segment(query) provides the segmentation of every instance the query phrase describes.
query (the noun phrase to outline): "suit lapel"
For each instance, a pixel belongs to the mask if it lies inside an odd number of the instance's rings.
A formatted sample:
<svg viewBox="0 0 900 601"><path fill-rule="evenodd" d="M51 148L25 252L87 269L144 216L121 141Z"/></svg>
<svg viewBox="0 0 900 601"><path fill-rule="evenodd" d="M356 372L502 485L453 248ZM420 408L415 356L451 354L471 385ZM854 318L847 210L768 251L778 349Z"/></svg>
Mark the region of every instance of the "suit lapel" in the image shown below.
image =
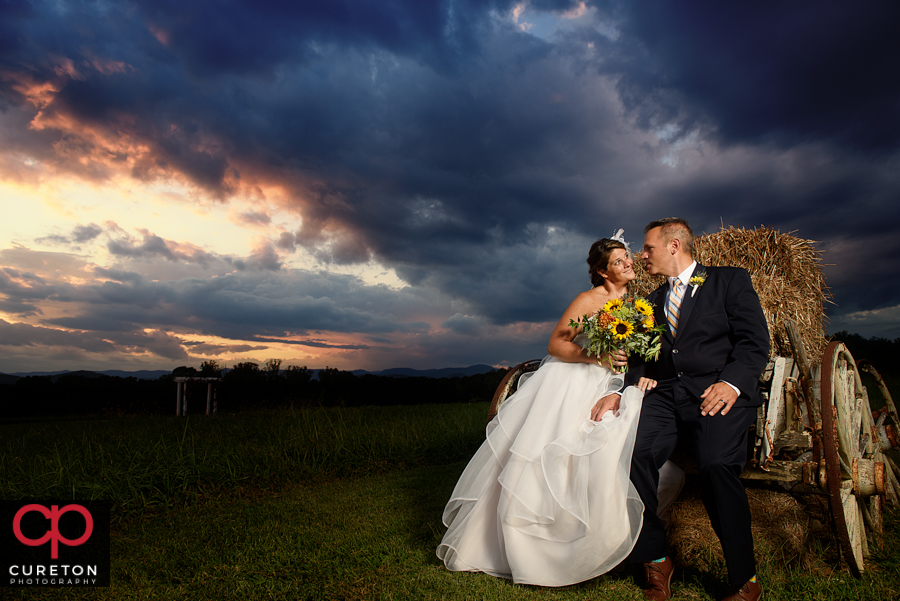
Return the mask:
<svg viewBox="0 0 900 601"><path fill-rule="evenodd" d="M700 288L695 289L689 284L683 296L678 323L678 331L682 332L689 322L690 315L695 304L696 295L700 293ZM690 276L692 277L699 272L706 269L699 262Z"/></svg>
<svg viewBox="0 0 900 601"><path fill-rule="evenodd" d="M656 292L655 299L651 299L654 305L654 317L657 324L662 324L666 326L662 336L667 338L669 344L673 343L674 339L670 330L665 312L665 304L669 288L669 284L664 284L657 289Z"/></svg>

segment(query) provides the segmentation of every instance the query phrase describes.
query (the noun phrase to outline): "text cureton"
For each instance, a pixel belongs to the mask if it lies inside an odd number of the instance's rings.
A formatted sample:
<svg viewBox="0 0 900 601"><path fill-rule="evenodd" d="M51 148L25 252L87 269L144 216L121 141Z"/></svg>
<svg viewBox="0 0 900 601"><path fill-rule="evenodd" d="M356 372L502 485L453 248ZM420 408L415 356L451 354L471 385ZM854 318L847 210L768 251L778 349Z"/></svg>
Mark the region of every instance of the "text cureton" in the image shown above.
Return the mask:
<svg viewBox="0 0 900 601"><path fill-rule="evenodd" d="M9 576L21 576L80 576L84 575L97 576L97 565L91 565L86 566L78 565L56 564L46 565L36 564L38 565L13 565L9 566Z"/></svg>
<svg viewBox="0 0 900 601"><path fill-rule="evenodd" d="M44 586L53 585L79 585L96 584L97 578L90 579L68 578L70 579L58 578L32 578L11 578L9 585L40 585Z"/></svg>

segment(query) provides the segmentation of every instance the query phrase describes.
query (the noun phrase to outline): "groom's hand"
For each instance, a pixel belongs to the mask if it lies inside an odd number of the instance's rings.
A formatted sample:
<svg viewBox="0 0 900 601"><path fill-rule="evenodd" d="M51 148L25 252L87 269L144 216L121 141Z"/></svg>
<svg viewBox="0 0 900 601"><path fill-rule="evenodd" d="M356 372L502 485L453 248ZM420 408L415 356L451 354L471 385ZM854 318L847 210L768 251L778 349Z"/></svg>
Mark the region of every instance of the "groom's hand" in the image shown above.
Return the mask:
<svg viewBox="0 0 900 601"><path fill-rule="evenodd" d="M591 420L596 421L600 421L603 415L608 411L616 412L619 408L620 394L614 393L605 396L598 400L591 411Z"/></svg>
<svg viewBox="0 0 900 601"><path fill-rule="evenodd" d="M730 386L724 382L717 382L707 388L701 396L702 401L701 406L701 414L704 416L708 415L712 416L719 412L723 415L727 414L738 398L738 393Z"/></svg>
<svg viewBox="0 0 900 601"><path fill-rule="evenodd" d="M638 382L635 386L643 392L647 392L653 389L657 386L658 381L653 379L644 377L640 377Z"/></svg>

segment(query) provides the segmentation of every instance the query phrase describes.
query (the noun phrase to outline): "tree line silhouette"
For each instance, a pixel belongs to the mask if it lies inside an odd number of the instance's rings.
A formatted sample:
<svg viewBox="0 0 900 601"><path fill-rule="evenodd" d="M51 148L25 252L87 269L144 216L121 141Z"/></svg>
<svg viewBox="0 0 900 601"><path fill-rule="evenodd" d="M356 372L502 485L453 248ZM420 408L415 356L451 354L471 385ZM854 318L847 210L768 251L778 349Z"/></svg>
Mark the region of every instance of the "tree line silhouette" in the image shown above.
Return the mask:
<svg viewBox="0 0 900 601"><path fill-rule="evenodd" d="M176 377L219 377L215 390L218 410L228 412L289 406L318 406L335 407L373 405L397 405L489 401L507 370L497 369L480 374L445 378L362 375L327 367L314 376L313 370L291 365L281 369L281 361L273 359L262 365L250 362L240 363L227 370L215 361L204 361L198 369L184 365L155 380L108 376L87 372L77 372L56 376L5 377L0 384L0 418L10 418L98 414L131 415L174 415L176 403ZM868 338L842 331L832 337L845 343L856 360L867 359L880 371L891 388L900 385L900 339ZM189 414L204 413L206 408L207 382L196 381L185 384Z"/></svg>
<svg viewBox="0 0 900 601"><path fill-rule="evenodd" d="M838 340L844 343L856 361L867 360L875 366L883 376L893 376L900 375L900 337L892 340L881 337L864 338L858 334L850 333L846 331L839 331L830 337L834 340Z"/></svg>
<svg viewBox="0 0 900 601"><path fill-rule="evenodd" d="M108 376L87 372L77 372L56 376L30 376L0 384L0 418L11 418L99 414L114 415L174 415L176 407L176 378L199 378L184 383L189 415L205 413L208 382L200 378L220 378L214 385L215 398L219 413L290 406L312 407L316 406L337 407L490 401L506 370L498 369L479 374L444 378L380 376L369 374L358 376L350 372L327 367L314 376L313 370L292 365L282 370L280 360L269 360L262 366L252 362L239 363L227 370L214 361L204 361L198 369L184 365L155 380Z"/></svg>

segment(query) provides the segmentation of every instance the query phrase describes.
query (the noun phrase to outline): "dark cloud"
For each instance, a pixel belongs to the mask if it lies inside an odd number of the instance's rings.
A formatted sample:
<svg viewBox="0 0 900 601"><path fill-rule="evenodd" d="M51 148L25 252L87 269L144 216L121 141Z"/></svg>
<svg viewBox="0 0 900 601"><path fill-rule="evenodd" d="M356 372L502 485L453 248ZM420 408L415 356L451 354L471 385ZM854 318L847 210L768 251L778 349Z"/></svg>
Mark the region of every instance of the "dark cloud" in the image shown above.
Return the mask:
<svg viewBox="0 0 900 601"><path fill-rule="evenodd" d="M160 357L174 361L181 361L188 358L188 354L182 346L180 338L166 332L157 330L149 332L143 331L131 333L125 333L115 337L112 342L122 351L127 353L136 352L148 352Z"/></svg>
<svg viewBox="0 0 900 601"><path fill-rule="evenodd" d="M182 341L182 345L189 348L192 353L199 355L212 355L214 356L229 353L242 353L250 351L259 351L266 350L270 347L265 346L241 344L228 345L216 344L194 341Z"/></svg>
<svg viewBox="0 0 900 601"><path fill-rule="evenodd" d="M102 233L102 228L93 223L86 226L79 225L74 228L72 235L73 242L80 243L91 241Z"/></svg>
<svg viewBox="0 0 900 601"><path fill-rule="evenodd" d="M232 273L213 278L188 278L166 281L153 281L135 272L95 268L94 272L103 279L84 284L67 282L45 283L41 277L11 268L0 270L0 291L10 303L49 301L66 305L69 316L49 318L43 323L79 330L133 332L142 327L196 329L199 333L249 340L261 336L303 335L315 331L347 333L412 332L429 326L409 316L427 315L438 300L434 295L415 290L395 291L385 287L367 285L354 276L295 270L284 274L260 269Z"/></svg>
<svg viewBox="0 0 900 601"><path fill-rule="evenodd" d="M115 270L96 269L106 281L90 284L57 283L55 306L74 316L43 319L44 327L13 323L18 335L6 337L5 345L15 347L25 344L35 348L78 347L99 355L142 352L183 363L192 355L213 355L265 350L273 343L302 347L370 353L385 360L406 346L408 340L432 339L430 325L415 319L446 311L448 301L412 288L401 291L363 284L358 278L322 272L239 272L222 277L153 282L137 274ZM231 345L199 343L180 331L251 342ZM410 364L425 368L433 359L423 355ZM455 357L463 352L454 349L446 358ZM23 274L6 268L18 278ZM162 330L174 330L177 334L167 334Z"/></svg>
<svg viewBox="0 0 900 601"><path fill-rule="evenodd" d="M245 211L240 214L240 219L245 223L253 225L267 225L271 223L271 218L268 214L256 211Z"/></svg>
<svg viewBox="0 0 900 601"><path fill-rule="evenodd" d="M419 285L443 290L457 300L457 305L466 309L466 313L501 325L519 322L555 322L572 298L590 287L586 258L593 239L550 227L534 225L524 229L518 240L486 241L479 247L445 245L446 253L456 254L456 260L439 265L435 260L433 266L402 264L397 271L402 277ZM446 326L458 331L465 321L451 317ZM609 237L613 232L611 228L602 234Z"/></svg>
<svg viewBox="0 0 900 601"><path fill-rule="evenodd" d="M115 351L114 345L96 336L86 336L79 333L32 326L24 323L10 323L0 318L0 345L13 347L34 346L72 347L90 352L111 353Z"/></svg>
<svg viewBox="0 0 900 601"><path fill-rule="evenodd" d="M23 317L42 314L39 303L59 295L61 289L58 285L50 284L43 278L33 273L25 272L10 268L0 270L0 308L5 312Z"/></svg>
<svg viewBox="0 0 900 601"><path fill-rule="evenodd" d="M317 340L291 340L267 339L263 337L256 337L256 340L306 346L317 348L339 349L352 350L365 350L371 348L367 345L363 344L334 344Z"/></svg>
<svg viewBox="0 0 900 601"><path fill-rule="evenodd" d="M164 239L145 230L142 234L142 239L139 243L132 239L110 240L107 245L107 250L114 255L132 258L138 258L158 256L170 261L182 261L204 265L208 264L213 258L211 254L191 245L178 243Z"/></svg>
<svg viewBox="0 0 900 601"><path fill-rule="evenodd" d="M279 236L278 240L275 242L275 246L280 249L290 252L294 251L296 248L296 239L293 233L289 232L282 232Z"/></svg>
<svg viewBox="0 0 900 601"><path fill-rule="evenodd" d="M900 147L900 125L894 117L900 107L900 81L889 75L900 52L900 38L894 34L900 8L896 3L880 2L864 4L802 2L749 4L690 2L674 4L658 0L654 2L599 2L605 6L613 5L622 39L616 46L622 76L618 83L627 107L635 112L644 127L676 124L689 131L699 126L712 127L726 143L776 143L789 146L812 141L828 141L868 153L895 153Z"/></svg>
<svg viewBox="0 0 900 601"><path fill-rule="evenodd" d="M526 326L553 323L573 296L588 286L585 259L590 242L621 227L639 245L645 222L672 213L687 217L699 233L724 225L769 226L820 242L837 305L828 312L856 324L900 304L899 236L900 83L891 69L900 51L896 4L735 3L586 2L593 10L540 36L521 31L509 16L515 1L338 0L295 3L144 0L104 7L89 2L4 4L0 39L0 127L6 146L0 154L0 171L11 181L37 181L39 174L17 157L26 156L55 173L101 182L126 175L139 182L188 183L192 196L237 204L230 214L258 235L248 256L227 256L143 230L135 236L109 223L79 225L66 235L54 232L40 243L104 244L115 265L63 267L61 256L42 255L68 273L98 278L91 284L74 284L33 268L37 256L3 252L4 264L18 271L0 278L0 310L38 319L49 302L72 310L47 317L45 325L139 336L139 325L251 342L290 339L298 346L337 348L386 361L399 350L412 359L474 357L486 362L509 360L511 342L540 351L542 334ZM326 270L374 263L388 267L409 286L396 291ZM570 0L534 0L528 10L558 17L580 4ZM296 257L318 261L323 272L290 267ZM489 333L501 339L472 348L471 337ZM177 354L171 340L159 339L159 353ZM300 219L302 226L284 226L280 212ZM866 287L859 287L860 257L865 257Z"/></svg>
<svg viewBox="0 0 900 601"><path fill-rule="evenodd" d="M52 235L44 236L35 240L39 243L62 244L70 244L70 238L56 234Z"/></svg>
<svg viewBox="0 0 900 601"><path fill-rule="evenodd" d="M484 331L485 319L457 313L445 320L442 326L458 334L476 336Z"/></svg>
<svg viewBox="0 0 900 601"><path fill-rule="evenodd" d="M108 269L101 267L94 267L93 271L95 275L102 279L110 280L122 283L130 283L138 285L144 281L144 276L135 272L118 269Z"/></svg>
<svg viewBox="0 0 900 601"><path fill-rule="evenodd" d="M181 2L144 0L136 3L153 31L171 53L197 77L211 77L224 72L256 77L276 77L279 67L296 65L315 60L324 45L350 46L361 50L383 48L399 55L413 57L438 66L446 65L452 56L464 52L477 52L474 28L478 21L477 15L490 9L510 6L512 2L467 0L457 3L452 12L444 2L409 0L382 2L375 0L321 0L299 3L230 1L220 2L210 0L193 2L188 6Z"/></svg>
<svg viewBox="0 0 900 601"><path fill-rule="evenodd" d="M852 333L857 333L865 337L876 337L891 340L900 339L900 305L877 309L846 313L834 318L828 326L828 331L831 335L841 331L848 331Z"/></svg>
<svg viewBox="0 0 900 601"><path fill-rule="evenodd" d="M19 301L11 300L9 298L0 299L0 310L6 313L23 317L38 315L42 313L42 311L38 305Z"/></svg>
<svg viewBox="0 0 900 601"><path fill-rule="evenodd" d="M57 347L79 349L86 352L107 355L118 353L148 352L166 359L177 360L184 359L188 356L177 337L160 331L150 332L139 331L123 332L104 331L102 335L32 326L24 323L10 323L0 319L0 347Z"/></svg>
<svg viewBox="0 0 900 601"><path fill-rule="evenodd" d="M281 267L281 263L280 258L271 244L266 243L253 250L250 259L253 264L260 268L272 271L278 271Z"/></svg>
<svg viewBox="0 0 900 601"><path fill-rule="evenodd" d="M36 242L40 243L65 244L73 244L75 245L92 241L103 233L103 228L92 223L88 225L76 225L69 236L57 235L49 235L37 239Z"/></svg>

